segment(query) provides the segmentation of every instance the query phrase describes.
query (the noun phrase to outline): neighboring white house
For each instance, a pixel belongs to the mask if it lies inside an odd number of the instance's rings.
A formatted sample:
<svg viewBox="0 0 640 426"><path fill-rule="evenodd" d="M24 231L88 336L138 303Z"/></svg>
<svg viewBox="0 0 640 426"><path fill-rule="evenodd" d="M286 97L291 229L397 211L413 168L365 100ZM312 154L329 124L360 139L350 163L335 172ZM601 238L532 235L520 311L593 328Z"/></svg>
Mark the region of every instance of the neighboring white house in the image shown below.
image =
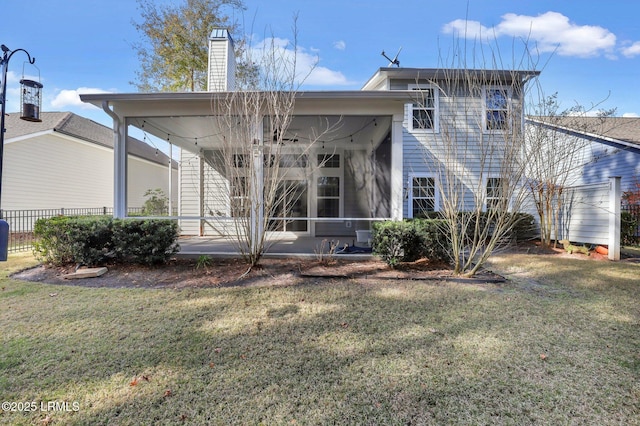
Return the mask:
<svg viewBox="0 0 640 426"><path fill-rule="evenodd" d="M604 244L616 248L620 242L613 239L619 237L619 222L614 221L620 217L620 194L635 188L640 176L640 118L612 117L529 117L526 121L526 136L534 141L543 142L539 149L544 150L545 140L553 147L549 152L536 157L537 163L543 172L559 165L567 174L566 181L561 182L563 202L559 216L559 223L557 239L564 239L591 244ZM550 168L547 164L555 164Z"/></svg>
<svg viewBox="0 0 640 426"><path fill-rule="evenodd" d="M342 91L313 91L296 93L293 116L286 135L287 147L304 147L305 141L316 140L301 162L282 162L290 179L286 184L299 201L278 216L292 219L295 226L283 226L282 231L311 236L354 236L357 229L368 229L372 218L400 219L412 217L421 211L440 209L440 203L435 186L439 177L435 171L444 160L443 148L448 142L465 143L467 148L446 161L466 163L460 178L467 187L464 196L471 199L479 191L487 193L498 177L500 159L494 154L491 165L482 164L474 148L493 140L504 146L509 145L506 134L521 138L524 122L522 103L524 87L529 79L538 75L537 71L487 70L449 70L422 68L380 68L360 90ZM232 42L226 31L214 30L210 39L209 80L210 92L173 93L83 94L81 100L103 108L113 119L116 136L116 203L113 213L119 217L126 215L127 206L133 204L123 189L132 178L119 164L124 157L117 147L125 143L129 126L138 127L181 148L179 202L182 233L189 235L217 235L229 231L216 225L218 219L234 216L233 202L215 203L211 197L221 190L229 191L235 184L216 160L225 131L212 116L212 107L224 103L230 93L217 90L232 90L233 67L230 62ZM272 136L268 131L268 116L251 137L256 147L253 163L257 168L264 167L260 150ZM332 129L319 140L315 137L323 125ZM457 139L450 139L455 129Z"/></svg>
<svg viewBox="0 0 640 426"><path fill-rule="evenodd" d="M533 126L553 132L568 144L580 147L580 152L573 156L575 160L569 167L573 170L570 185L583 185L601 183L614 176L620 177L622 192L631 189L640 177L640 118L632 117L568 117L563 119L543 117L531 117L526 119L526 126Z"/></svg>
<svg viewBox="0 0 640 426"><path fill-rule="evenodd" d="M42 122L29 122L19 119L19 113L7 114L4 152L1 208L5 210L66 209L113 207L114 199L114 167L113 130L93 121L70 112L41 112ZM142 207L145 200L144 194L147 190L159 188L169 195L169 157L142 141L128 137L128 171L129 177L127 189L131 207ZM174 160L173 187L172 193L177 200L177 164Z"/></svg>

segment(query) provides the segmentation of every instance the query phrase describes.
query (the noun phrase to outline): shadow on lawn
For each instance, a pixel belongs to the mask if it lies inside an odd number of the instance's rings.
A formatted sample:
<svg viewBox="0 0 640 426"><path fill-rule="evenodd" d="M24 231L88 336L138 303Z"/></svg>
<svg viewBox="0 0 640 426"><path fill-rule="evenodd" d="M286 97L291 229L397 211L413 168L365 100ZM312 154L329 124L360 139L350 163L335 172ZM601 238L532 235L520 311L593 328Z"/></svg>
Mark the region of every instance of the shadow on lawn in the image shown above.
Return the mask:
<svg viewBox="0 0 640 426"><path fill-rule="evenodd" d="M485 292L481 287L439 283L321 280L310 283L277 288L240 288L213 290L152 291L55 288L59 295L49 300L49 313L32 316L30 337L9 339L10 371L19 373L15 383L3 383L2 388L24 387L13 394L18 398L77 398L83 402L81 411L60 417L82 423L137 423L181 420L198 424L307 422L316 424L343 423L403 423L458 422L473 418L475 423L504 422L529 423L598 417L591 407L623 417L629 412L612 405L609 382L595 384L616 360L602 360L589 331L628 335L628 328L605 319L581 318L581 311L568 318L572 303L566 298L538 301L510 286L510 292ZM73 303L83 292L96 292L92 305ZM587 343L592 357L578 358L572 351ZM562 334L563 327L579 328L583 333L574 338ZM633 385L616 377L619 397ZM588 374L580 376L573 367L577 361ZM148 377L131 387L132 377ZM549 352L549 362L539 356Z"/></svg>

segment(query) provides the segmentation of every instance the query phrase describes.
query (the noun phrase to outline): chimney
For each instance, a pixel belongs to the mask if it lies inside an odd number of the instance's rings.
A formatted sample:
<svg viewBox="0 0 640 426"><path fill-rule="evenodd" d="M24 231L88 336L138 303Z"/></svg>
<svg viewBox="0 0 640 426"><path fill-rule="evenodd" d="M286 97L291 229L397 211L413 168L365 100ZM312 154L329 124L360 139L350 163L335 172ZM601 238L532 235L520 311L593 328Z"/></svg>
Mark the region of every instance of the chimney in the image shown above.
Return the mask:
<svg viewBox="0 0 640 426"><path fill-rule="evenodd" d="M219 28L214 28L211 33L209 40L208 75L208 83L207 90L211 92L216 92L233 91L235 88L235 53L233 41L227 29Z"/></svg>

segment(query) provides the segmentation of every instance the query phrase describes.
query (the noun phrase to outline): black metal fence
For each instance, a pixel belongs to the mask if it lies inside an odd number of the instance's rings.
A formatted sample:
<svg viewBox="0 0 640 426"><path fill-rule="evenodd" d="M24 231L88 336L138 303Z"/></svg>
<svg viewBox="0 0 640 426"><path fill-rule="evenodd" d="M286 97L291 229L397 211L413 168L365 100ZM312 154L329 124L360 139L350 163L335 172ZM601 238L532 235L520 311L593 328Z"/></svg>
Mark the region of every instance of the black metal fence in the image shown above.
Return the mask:
<svg viewBox="0 0 640 426"><path fill-rule="evenodd" d="M27 210L0 210L0 218L8 222L9 226L9 231L8 252L15 252L26 251L31 249L34 239L33 229L36 221L42 218L49 218L57 216L82 216L105 215L113 215L113 208L109 207L99 207L97 208L71 208ZM142 208L128 208L128 214L142 214Z"/></svg>
<svg viewBox="0 0 640 426"><path fill-rule="evenodd" d="M623 241L623 244L636 244L640 243L640 205L634 204L633 205L623 204L621 208L622 212L628 212L635 224L635 228L629 231L627 237L630 237L630 241ZM623 229L625 225L623 222Z"/></svg>

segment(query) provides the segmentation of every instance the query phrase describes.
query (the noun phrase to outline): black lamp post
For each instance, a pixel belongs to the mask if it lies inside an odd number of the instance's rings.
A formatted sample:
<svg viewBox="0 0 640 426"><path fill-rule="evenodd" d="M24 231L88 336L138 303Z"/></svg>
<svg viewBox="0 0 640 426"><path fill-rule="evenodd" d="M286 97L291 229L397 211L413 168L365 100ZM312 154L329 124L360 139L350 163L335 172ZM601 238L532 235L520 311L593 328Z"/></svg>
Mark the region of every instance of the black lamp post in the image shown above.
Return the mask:
<svg viewBox="0 0 640 426"><path fill-rule="evenodd" d="M1 86L2 90L0 97L1 109L0 122L0 201L2 192L2 172L5 126L6 94L8 64L13 54L20 51L24 52L28 57L29 63L33 65L35 61L25 49L17 49L12 51L6 46L3 43L0 47L2 51L2 58L0 61L2 68L1 74L2 82ZM22 79L20 82L21 86L21 119L36 122L40 122L41 96L41 90L43 86L41 83L31 80ZM0 261L6 261L8 253L8 246L9 226L7 222L2 219L2 207L0 203Z"/></svg>

